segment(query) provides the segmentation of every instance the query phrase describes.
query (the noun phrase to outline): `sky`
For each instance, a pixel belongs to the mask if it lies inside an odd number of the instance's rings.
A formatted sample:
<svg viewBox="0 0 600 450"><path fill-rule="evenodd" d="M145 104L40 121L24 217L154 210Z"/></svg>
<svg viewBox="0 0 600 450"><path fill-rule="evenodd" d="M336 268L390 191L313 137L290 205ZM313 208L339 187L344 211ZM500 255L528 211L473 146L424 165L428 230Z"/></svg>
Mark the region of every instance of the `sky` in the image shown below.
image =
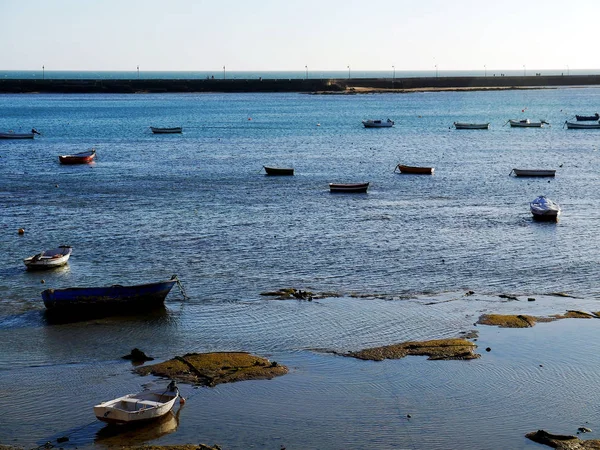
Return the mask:
<svg viewBox="0 0 600 450"><path fill-rule="evenodd" d="M0 39L2 50L0 70L39 70L43 64L46 70L124 70L171 71L220 71L224 65L228 71L261 71L346 70L349 65L353 70L435 70L498 70L591 69L600 68L600 54L594 46L600 8L598 0L579 0L574 3L554 0L518 2L500 2L461 0L390 0L386 1L358 0L80 0L0 0Z"/></svg>

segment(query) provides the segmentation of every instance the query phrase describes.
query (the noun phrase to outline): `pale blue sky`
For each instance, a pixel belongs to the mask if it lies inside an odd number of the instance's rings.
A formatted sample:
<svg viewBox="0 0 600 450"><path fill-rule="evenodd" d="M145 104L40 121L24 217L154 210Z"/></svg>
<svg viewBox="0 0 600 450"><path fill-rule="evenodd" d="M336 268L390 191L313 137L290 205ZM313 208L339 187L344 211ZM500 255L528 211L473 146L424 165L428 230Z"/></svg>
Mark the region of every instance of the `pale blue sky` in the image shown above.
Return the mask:
<svg viewBox="0 0 600 450"><path fill-rule="evenodd" d="M43 65L49 70L134 70L138 64L142 70L220 71L224 64L229 71L287 70L302 71L306 65L312 70L345 70L349 64L353 70L420 70L432 70L437 63L440 70L478 70L521 69L525 64L528 71L551 69L600 69L600 58L594 41L600 16L600 1L582 0L572 3L556 0L516 2L503 1L499 2L462 0L397 0L379 1L357 0L212 0L0 0L2 57L0 61L0 70L38 70Z"/></svg>

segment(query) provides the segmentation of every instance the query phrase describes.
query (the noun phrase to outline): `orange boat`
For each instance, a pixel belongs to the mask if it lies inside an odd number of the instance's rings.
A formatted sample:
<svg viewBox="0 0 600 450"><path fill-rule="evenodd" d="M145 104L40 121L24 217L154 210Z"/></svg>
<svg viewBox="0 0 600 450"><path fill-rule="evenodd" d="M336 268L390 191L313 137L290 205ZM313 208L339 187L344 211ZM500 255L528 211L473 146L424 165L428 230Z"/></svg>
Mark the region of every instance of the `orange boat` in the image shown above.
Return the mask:
<svg viewBox="0 0 600 450"><path fill-rule="evenodd" d="M409 166L398 164L394 170L395 172L397 168L401 173L418 174L426 174L431 175L435 172L433 167L423 167Z"/></svg>
<svg viewBox="0 0 600 450"><path fill-rule="evenodd" d="M70 155L60 155L59 158L60 163L65 164L84 164L92 162L95 157L96 153L95 149L91 149L91 150L84 152L74 154Z"/></svg>

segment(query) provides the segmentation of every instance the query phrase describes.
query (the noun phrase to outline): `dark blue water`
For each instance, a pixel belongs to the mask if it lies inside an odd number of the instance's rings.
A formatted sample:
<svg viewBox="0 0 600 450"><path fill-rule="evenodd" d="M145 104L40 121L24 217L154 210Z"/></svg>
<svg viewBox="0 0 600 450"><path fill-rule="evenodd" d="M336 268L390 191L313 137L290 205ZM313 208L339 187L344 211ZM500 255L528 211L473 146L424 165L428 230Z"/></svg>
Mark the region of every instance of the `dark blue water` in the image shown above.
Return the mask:
<svg viewBox="0 0 600 450"><path fill-rule="evenodd" d="M119 357L138 346L161 359L191 351L247 350L291 366L292 373L282 379L205 389L187 403L177 429L157 442L218 442L232 448L347 448L369 444L393 449L400 435L407 448L450 448L460 439L462 448L496 448L488 439L516 449L528 445L522 434L542 427L547 398L538 399L539 414L528 405L494 401L510 393L513 385L502 383L490 399L482 380L498 373L523 384L532 374L508 356L491 361L488 355L476 362L430 362L419 358L375 364L314 353L314 349L352 350L407 340L454 336L470 328L482 312L556 313L569 309L595 310L597 297L598 238L598 130L565 130L562 124L576 114L593 114L597 110L600 88L575 89L324 96L299 94L41 95L0 95L0 131L37 129L43 134L32 141L0 141L0 247L4 256L0 262L0 407L11 408L25 395L21 411L0 420L0 442L38 445L56 434L73 432L78 445L101 444L95 424L75 434L72 430L93 421L92 404L139 389L142 382ZM177 273L191 299L185 302L176 290L167 298L167 311L159 316L54 325L45 323L40 293L44 288L139 283L165 279ZM565 386L594 384L583 372L594 366L583 349L577 360L558 360L559 376L533 391L538 395L546 389L557 395ZM51 273L26 273L21 259L62 243L74 246L69 266ZM341 293L341 298L311 303L271 301L258 294L283 287ZM558 224L533 223L527 203L543 193L564 208ZM97 148L97 162L88 166L60 166L57 156L93 148ZM336 195L328 192L328 182L371 182L368 194ZM508 175L512 168L556 168L556 179L517 179ZM540 129L512 129L504 125L509 118L546 119L552 126ZM434 176L399 175L393 172L397 163L436 167ZM517 337L534 346L560 326L548 324ZM454 121L491 122L490 131L458 131L450 127ZM397 122L392 129L364 129L362 119L390 117ZM265 177L262 165L295 167L295 177ZM183 135L152 135L148 126L183 126ZM414 430L405 419L405 412L416 410L429 419ZM538 297L539 302L504 302L496 296L503 293ZM485 338L495 346L514 334L493 331ZM561 432L580 417L566 412L568 419L551 421ZM511 423L532 426L509 435L505 417L511 413ZM577 298L566 299L547 296L551 292L566 292ZM554 349L546 346L542 358L556 359ZM464 290L475 290L476 297L463 298ZM434 428L439 434L419 441ZM566 408L578 399L564 398ZM452 410L460 398L460 415Z"/></svg>

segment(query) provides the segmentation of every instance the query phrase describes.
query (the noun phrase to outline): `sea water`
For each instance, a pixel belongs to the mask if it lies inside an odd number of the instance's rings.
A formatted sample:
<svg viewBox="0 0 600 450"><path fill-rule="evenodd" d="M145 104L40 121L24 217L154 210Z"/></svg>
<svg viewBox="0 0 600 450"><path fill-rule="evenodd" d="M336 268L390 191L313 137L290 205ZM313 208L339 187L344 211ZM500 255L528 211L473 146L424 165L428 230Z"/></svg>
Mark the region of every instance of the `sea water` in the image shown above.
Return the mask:
<svg viewBox="0 0 600 450"><path fill-rule="evenodd" d="M0 131L41 131L37 139L0 141L0 249L0 409L0 442L34 446L67 434L73 446L109 445L110 439L136 443L218 443L226 448L475 448L530 448L524 433L548 426L552 431L573 433L582 422L597 423L600 418L589 396L597 384L595 351L588 344L599 330L596 321L566 320L515 331L473 326L482 312L497 312L547 315L571 309L597 310L597 270L599 130L565 130L564 121L597 111L600 88L560 89L360 95L260 94L0 95ZM171 425L115 438L93 419L92 405L162 381L131 374L131 364L119 358L137 346L161 361L191 351L250 351L290 367L290 374L276 379L181 391L191 397ZM177 273L190 299L173 289L162 313L56 325L46 321L40 293L45 288L146 283L165 279ZM328 354L417 339L451 337L472 329L479 330L480 361L429 361L419 357L373 363ZM27 273L21 259L62 243L74 247L67 267L46 273ZM528 203L540 194L559 202L563 210L559 223L534 223ZM340 295L315 301L278 301L259 294L285 287ZM61 166L57 156L93 149L97 150L97 162L82 166ZM368 194L330 194L328 182L371 182ZM508 175L515 168L557 169L556 178L516 178ZM552 125L539 129L512 129L505 123L510 119L545 119ZM404 175L393 172L397 164L436 167L434 176ZM360 120L389 118L397 123L392 129L364 129ZM262 166L295 167L294 177L265 177ZM453 122L490 122L490 130L454 130ZM183 126L182 135L153 135L148 127ZM517 295L517 302L501 298L500 294Z"/></svg>

